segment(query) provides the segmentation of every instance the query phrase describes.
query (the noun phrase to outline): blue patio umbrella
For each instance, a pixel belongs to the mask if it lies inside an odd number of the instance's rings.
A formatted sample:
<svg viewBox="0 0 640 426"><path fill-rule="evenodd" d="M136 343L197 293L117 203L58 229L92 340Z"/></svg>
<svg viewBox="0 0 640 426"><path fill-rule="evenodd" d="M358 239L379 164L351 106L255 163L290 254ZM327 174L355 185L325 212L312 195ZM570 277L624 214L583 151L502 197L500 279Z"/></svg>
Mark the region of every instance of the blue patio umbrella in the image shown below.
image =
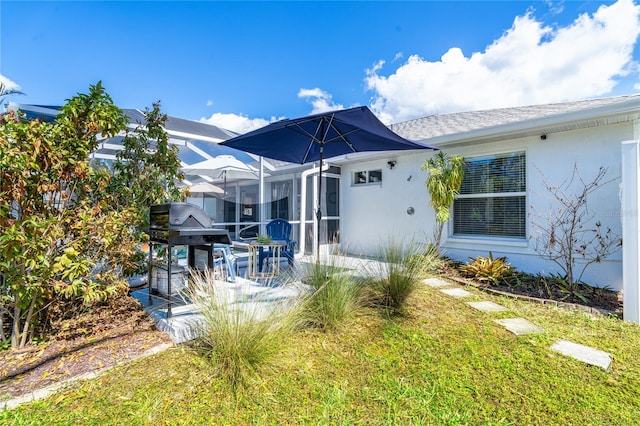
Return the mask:
<svg viewBox="0 0 640 426"><path fill-rule="evenodd" d="M399 136L385 125L365 106L361 106L342 110L334 111L293 119L280 120L264 127L227 140L222 145L269 158L294 163L303 164L319 161L320 165L318 192L318 204L316 214L318 225L322 217L320 202L322 187L322 164L323 160L351 153L364 152L430 149L438 149ZM319 254L320 235L318 231L317 240L317 253Z"/></svg>

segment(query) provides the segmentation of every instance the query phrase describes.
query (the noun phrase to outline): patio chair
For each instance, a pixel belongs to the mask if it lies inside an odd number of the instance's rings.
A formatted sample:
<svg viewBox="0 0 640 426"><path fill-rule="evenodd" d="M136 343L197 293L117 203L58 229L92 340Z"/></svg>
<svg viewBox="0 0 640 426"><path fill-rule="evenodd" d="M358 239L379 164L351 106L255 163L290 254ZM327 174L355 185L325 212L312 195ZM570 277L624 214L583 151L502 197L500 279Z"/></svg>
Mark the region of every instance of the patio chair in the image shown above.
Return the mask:
<svg viewBox="0 0 640 426"><path fill-rule="evenodd" d="M280 254L288 259L289 266L293 266L294 252L297 241L289 239L291 236L292 226L289 222L283 219L274 219L266 225L266 233L274 243L283 243ZM261 250L259 256L259 271L262 271L264 259L267 259L274 256L274 249L272 248Z"/></svg>
<svg viewBox="0 0 640 426"><path fill-rule="evenodd" d="M235 282L235 278L237 269L237 264L235 255L232 253L230 245L226 244L216 243L214 245L214 253L216 254L214 262L224 273L223 274L229 282Z"/></svg>

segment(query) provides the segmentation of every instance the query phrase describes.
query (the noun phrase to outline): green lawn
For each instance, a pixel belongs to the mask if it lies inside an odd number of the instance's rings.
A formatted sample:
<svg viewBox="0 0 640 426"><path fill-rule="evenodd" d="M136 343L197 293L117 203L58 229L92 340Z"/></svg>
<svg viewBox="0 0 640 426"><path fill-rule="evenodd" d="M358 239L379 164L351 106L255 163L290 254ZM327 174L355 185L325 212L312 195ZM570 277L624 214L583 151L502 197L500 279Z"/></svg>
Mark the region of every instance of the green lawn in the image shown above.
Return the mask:
<svg viewBox="0 0 640 426"><path fill-rule="evenodd" d="M304 330L296 334L275 368L253 381L234 398L227 383L212 375L212 367L186 347L179 347L115 370L97 379L39 402L24 405L11 412L0 413L0 424L141 424L327 424L406 425L410 424L531 425L631 425L640 422L640 359L638 355L640 328L611 317L597 316L488 295L474 290L477 300L491 300L508 307L509 311L496 314L479 312L466 305L463 300L451 298L432 288L422 287L410 299L405 317L386 318L374 309L366 310L339 331ZM550 351L550 347L559 337L612 353L613 362L608 372ZM547 331L541 335L515 336L491 320L518 316L544 327Z"/></svg>

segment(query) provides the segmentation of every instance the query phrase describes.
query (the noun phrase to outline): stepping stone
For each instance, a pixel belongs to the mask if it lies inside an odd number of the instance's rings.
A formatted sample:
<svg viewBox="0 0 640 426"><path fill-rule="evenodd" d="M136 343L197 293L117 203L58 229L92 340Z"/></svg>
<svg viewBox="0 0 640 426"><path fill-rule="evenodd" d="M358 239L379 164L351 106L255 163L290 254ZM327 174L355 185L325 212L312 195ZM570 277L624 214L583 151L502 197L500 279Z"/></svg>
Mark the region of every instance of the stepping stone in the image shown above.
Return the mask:
<svg viewBox="0 0 640 426"><path fill-rule="evenodd" d="M509 310L505 307L496 303L488 301L481 301L479 302L465 302L470 306L480 311L487 312L501 312Z"/></svg>
<svg viewBox="0 0 640 426"><path fill-rule="evenodd" d="M542 333L546 330L522 318L511 318L509 319L503 319L495 320L493 321L505 327L509 331L517 335L521 335Z"/></svg>
<svg viewBox="0 0 640 426"><path fill-rule="evenodd" d="M473 293L472 293L460 288L449 288L439 290L443 293L453 297L459 298L468 297L473 295Z"/></svg>
<svg viewBox="0 0 640 426"><path fill-rule="evenodd" d="M422 283L435 288L436 287L447 287L452 285L448 282L437 278L428 278L423 280L422 279Z"/></svg>
<svg viewBox="0 0 640 426"><path fill-rule="evenodd" d="M586 363L592 365L600 367L606 370L609 366L611 362L611 357L609 353L583 345L560 339L550 347L552 350Z"/></svg>

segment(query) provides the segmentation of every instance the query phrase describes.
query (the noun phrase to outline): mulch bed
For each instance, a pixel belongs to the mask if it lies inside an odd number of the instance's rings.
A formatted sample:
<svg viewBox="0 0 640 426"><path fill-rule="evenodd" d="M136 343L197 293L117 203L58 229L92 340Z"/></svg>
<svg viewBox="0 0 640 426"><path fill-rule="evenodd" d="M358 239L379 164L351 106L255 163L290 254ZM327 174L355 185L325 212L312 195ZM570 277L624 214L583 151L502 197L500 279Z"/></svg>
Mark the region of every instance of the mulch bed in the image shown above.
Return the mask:
<svg viewBox="0 0 640 426"><path fill-rule="evenodd" d="M147 316L138 302L127 296L118 300L118 306L105 306L94 310L75 321L73 330L61 330L46 344L29 346L23 349L0 351L0 400L16 397L83 374L97 371L136 357L161 344L172 343L167 333L156 330L152 322Z"/></svg>
<svg viewBox="0 0 640 426"><path fill-rule="evenodd" d="M578 286L579 291L588 301L562 291L556 286L549 282L545 283L540 277L530 276L523 276L520 285L508 285L503 283L495 285L475 280L464 275L454 266L448 265L443 272L445 276L466 285L470 285L485 291L528 300L540 303L551 304L582 310L593 313L613 314L621 317L623 310L622 293L601 288Z"/></svg>

